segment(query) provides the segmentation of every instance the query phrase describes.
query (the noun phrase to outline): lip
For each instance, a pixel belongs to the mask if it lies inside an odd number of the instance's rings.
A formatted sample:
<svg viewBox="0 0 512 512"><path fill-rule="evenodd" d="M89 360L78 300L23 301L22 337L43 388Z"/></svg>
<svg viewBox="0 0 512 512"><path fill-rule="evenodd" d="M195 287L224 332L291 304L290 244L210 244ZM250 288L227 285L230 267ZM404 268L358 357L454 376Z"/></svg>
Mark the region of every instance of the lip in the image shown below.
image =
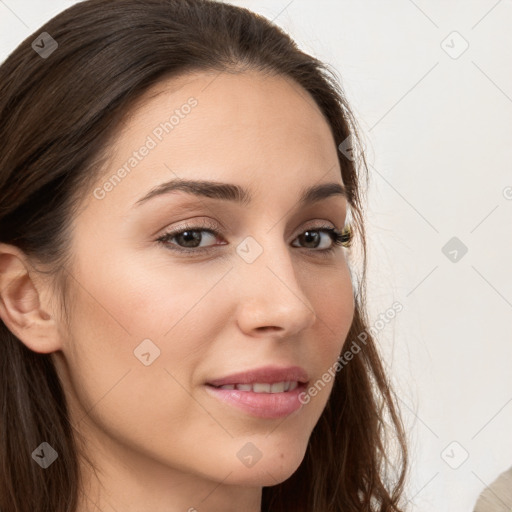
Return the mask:
<svg viewBox="0 0 512 512"><path fill-rule="evenodd" d="M233 390L216 388L207 384L205 388L207 392L224 403L234 406L255 417L271 419L284 417L301 408L303 404L299 399L299 395L307 388L306 384L300 383L297 388L291 391L276 393L259 393L251 391Z"/></svg>
<svg viewBox="0 0 512 512"><path fill-rule="evenodd" d="M306 389L309 377L306 371L298 366L281 367L273 366L266 366L215 379L205 383L205 388L208 393L223 402L238 408L252 416L271 419L284 417L301 408L303 404L299 399L299 395ZM294 390L276 393L271 393L224 389L213 387L230 384L275 383L284 381L298 381L298 386Z"/></svg>
<svg viewBox="0 0 512 512"><path fill-rule="evenodd" d="M266 366L229 375L225 377L210 380L206 383L215 386L219 386L231 384L273 383L285 381L297 381L304 384L308 382L309 376L304 368L297 366L280 367L276 366Z"/></svg>

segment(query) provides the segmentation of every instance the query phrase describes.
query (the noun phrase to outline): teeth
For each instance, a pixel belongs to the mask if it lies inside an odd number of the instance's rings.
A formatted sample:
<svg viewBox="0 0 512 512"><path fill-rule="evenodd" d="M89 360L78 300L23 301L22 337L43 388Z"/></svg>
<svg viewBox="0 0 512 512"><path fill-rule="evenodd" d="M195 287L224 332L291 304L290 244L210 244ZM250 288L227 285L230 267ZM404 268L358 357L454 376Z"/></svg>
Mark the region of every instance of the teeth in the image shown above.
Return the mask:
<svg viewBox="0 0 512 512"><path fill-rule="evenodd" d="M271 390L271 385L268 383L253 383L252 388L253 386L253 392L260 393L264 392L269 393Z"/></svg>
<svg viewBox="0 0 512 512"><path fill-rule="evenodd" d="M223 385L218 388L221 389L233 390L235 389L243 391L251 391L257 393L280 393L295 390L298 386L298 381L284 381L271 384L269 383L238 384L233 384Z"/></svg>
<svg viewBox="0 0 512 512"><path fill-rule="evenodd" d="M270 388L271 393L284 392L284 388L285 384L284 382L281 382L277 383L273 383Z"/></svg>

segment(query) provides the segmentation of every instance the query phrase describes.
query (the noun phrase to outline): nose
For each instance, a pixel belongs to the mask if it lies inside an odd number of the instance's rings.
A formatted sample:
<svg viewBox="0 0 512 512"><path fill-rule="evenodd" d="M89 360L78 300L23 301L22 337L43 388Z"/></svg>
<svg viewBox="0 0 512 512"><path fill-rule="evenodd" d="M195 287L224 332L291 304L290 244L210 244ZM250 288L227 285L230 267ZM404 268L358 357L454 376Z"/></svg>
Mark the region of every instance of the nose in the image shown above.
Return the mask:
<svg viewBox="0 0 512 512"><path fill-rule="evenodd" d="M271 243L266 243L261 254L251 264L242 259L237 262L236 270L239 280L239 292L237 296L237 319L240 329L249 336L267 336L270 331L276 338L289 338L313 325L317 317L313 306L309 300L300 281L297 269L294 265L292 252L281 239Z"/></svg>

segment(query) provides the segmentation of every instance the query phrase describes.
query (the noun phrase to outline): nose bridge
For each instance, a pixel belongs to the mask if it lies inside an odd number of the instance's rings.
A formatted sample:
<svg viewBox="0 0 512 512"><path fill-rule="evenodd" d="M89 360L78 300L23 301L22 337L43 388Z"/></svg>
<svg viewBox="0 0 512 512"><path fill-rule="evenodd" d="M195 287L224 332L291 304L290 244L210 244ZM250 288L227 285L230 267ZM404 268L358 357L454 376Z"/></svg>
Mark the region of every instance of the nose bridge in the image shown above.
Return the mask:
<svg viewBox="0 0 512 512"><path fill-rule="evenodd" d="M274 229L260 234L248 236L237 246L237 252L242 261L239 262L240 277L244 287L244 297L245 311L251 310L252 320L260 326L278 326L283 327L288 331L300 330L311 325L316 317L314 309L301 285L300 277L294 265L289 245L284 240L278 229Z"/></svg>

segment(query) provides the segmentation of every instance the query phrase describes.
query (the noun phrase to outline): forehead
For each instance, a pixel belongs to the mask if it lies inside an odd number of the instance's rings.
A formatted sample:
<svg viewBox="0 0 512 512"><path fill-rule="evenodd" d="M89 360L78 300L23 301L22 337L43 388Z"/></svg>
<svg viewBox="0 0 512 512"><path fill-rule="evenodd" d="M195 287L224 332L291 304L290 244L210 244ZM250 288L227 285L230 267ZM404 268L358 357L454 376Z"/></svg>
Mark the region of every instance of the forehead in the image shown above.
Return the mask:
<svg viewBox="0 0 512 512"><path fill-rule="evenodd" d="M222 141L233 135L241 139L250 136L259 135L254 142L254 147L260 141L268 142L276 134L283 135L284 129L294 138L300 137L303 141L311 140L313 144L323 141L330 145L334 144L328 123L311 95L294 81L281 75L267 75L255 70L237 73L197 72L159 82L138 99L127 114L119 143L123 145L134 145L142 132L150 133L162 123L169 121L174 114L172 137L165 137L170 145L173 141L198 140L205 134L210 135L209 139ZM190 109L187 105L193 101L195 106ZM208 140L202 139L201 143L207 146Z"/></svg>
<svg viewBox="0 0 512 512"><path fill-rule="evenodd" d="M102 177L102 182L124 166L122 182L115 186L117 199L133 204L147 189L171 178L205 179L232 182L253 190L257 195L258 189L268 186L292 193L291 184L298 190L321 181L342 181L336 148L329 125L311 96L297 84L288 78L251 71L240 73L211 72L193 73L159 82L138 99L128 112L114 142L108 168Z"/></svg>

